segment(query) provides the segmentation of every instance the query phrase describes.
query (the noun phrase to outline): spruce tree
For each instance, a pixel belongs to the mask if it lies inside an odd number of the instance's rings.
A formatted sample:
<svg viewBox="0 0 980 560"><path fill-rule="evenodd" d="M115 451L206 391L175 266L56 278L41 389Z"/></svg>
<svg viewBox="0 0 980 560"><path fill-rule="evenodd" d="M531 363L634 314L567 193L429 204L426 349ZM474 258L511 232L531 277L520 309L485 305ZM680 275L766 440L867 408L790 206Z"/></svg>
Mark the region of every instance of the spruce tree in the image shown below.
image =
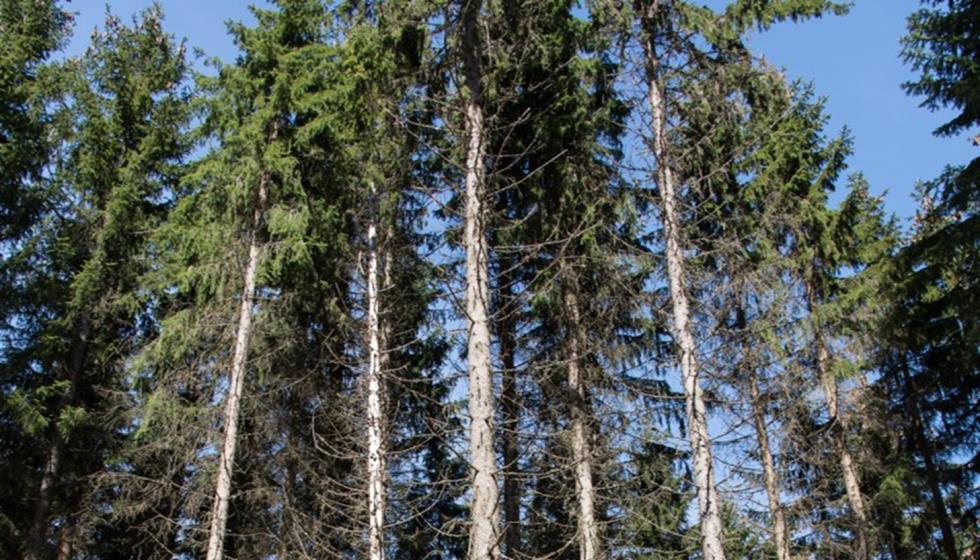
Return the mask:
<svg viewBox="0 0 980 560"><path fill-rule="evenodd" d="M37 2L11 0L0 3L0 90L0 217L0 243L15 240L34 224L48 194L43 188L42 171L53 149L47 140L52 115L47 105L54 100L54 85L48 77L48 58L66 38L71 21L70 15L55 1Z"/></svg>
<svg viewBox="0 0 980 560"><path fill-rule="evenodd" d="M977 250L980 231L978 184L980 177L980 156L950 167L940 177L920 186L920 207L912 237L894 260L888 279L890 283L888 310L881 336L886 345L882 358L884 371L882 385L893 410L906 410L905 440L914 460L911 468L924 481L930 495L932 524L939 529L941 548L946 559L958 558L970 543L957 537L957 526L967 526L977 521L977 502L966 489L972 487L978 474L975 457L976 443L977 351L980 332L977 327ZM919 74L904 86L908 93L924 97L922 105L929 109L950 108L955 115L934 132L943 137L969 131L980 123L980 112L976 91L979 5L974 1L929 2L908 18L908 34L903 40L903 58ZM952 457L962 454L975 456L958 460Z"/></svg>
<svg viewBox="0 0 980 560"><path fill-rule="evenodd" d="M712 135L693 138L684 136L685 111L725 105L725 83L746 64L746 52L739 39L750 28L767 26L784 19L800 19L843 8L830 2L806 1L802 2L732 2L720 16L707 8L698 8L685 3L642 2L634 4L635 36L642 52L650 127L644 136L656 166L653 176L656 189L654 201L659 208L663 227L664 250L672 312L672 327L687 405L687 428L692 452L693 472L699 505L703 556L707 559L725 558L721 499L718 492L708 424L702 371L696 349L704 340L699 341L699 321L692 300L702 282L692 266L700 257L698 252L691 259L687 252L697 241L697 231L690 228L705 223L697 218L700 181L718 170L699 166L711 165L712 157L692 167L680 159L696 153L696 158L712 152L722 154L732 145L727 135L738 132L724 120L735 113L709 115L722 123Z"/></svg>
<svg viewBox="0 0 980 560"><path fill-rule="evenodd" d="M892 449L903 459L887 478L894 508L889 536L894 551L906 552L923 542L925 551L937 548L946 559L958 559L971 544L959 529L976 523L978 503L968 490L977 478L975 452L978 343L976 292L979 200L976 187L980 170L980 157L969 162L948 167L940 177L919 186L920 209L916 215L912 235L882 273L887 297L880 326L878 364L882 374L876 385L884 406L903 429ZM980 8L975 1L957 1L947 3L927 2L908 18L908 34L903 40L903 59L919 74L903 86L909 94L923 96L922 106L934 110L944 107L954 110L953 118L936 129L935 134L948 137L974 128L980 121L975 91L978 78L976 59L977 44L976 21ZM910 505L925 501L922 514L915 513Z"/></svg>
<svg viewBox="0 0 980 560"><path fill-rule="evenodd" d="M242 51L240 59L204 84L212 91L203 130L218 144L184 179L182 197L156 236L155 245L160 264L146 282L155 295L161 335L143 351L139 427L131 461L140 462L167 448L174 458L137 492L154 494L176 479L185 491L173 519L150 530L172 534L186 549L199 551L201 522L210 519L207 554L221 558L226 540L234 552L245 544L226 537L228 533L250 533L248 525L274 527L273 538L249 543L250 554L280 544L300 528L279 527L258 511L271 512L259 497L270 485L291 490L289 518L305 522L320 481L305 474L316 468L329 488L332 468L342 468L343 458L325 458L318 468L315 442L309 441L309 422L325 412L316 404L342 387L347 368L334 357L343 354L349 332L342 310L350 308L344 240L353 230L338 177L340 171L334 113L325 113L315 97L325 95L320 74L299 79L310 60L324 60L328 15L319 1L280 2L277 10L255 10L256 28L234 25L230 28ZM223 436L215 443L208 426L214 420L213 401L224 401ZM299 532L318 543L331 540L318 522ZM214 497L212 513L193 490L209 488ZM271 401L250 397L248 386ZM137 515L146 504L134 503L130 514ZM340 433L326 432L321 437L346 437L342 427ZM236 492L233 485L244 485L249 492Z"/></svg>
<svg viewBox="0 0 980 560"><path fill-rule="evenodd" d="M16 437L36 449L20 470L30 505L29 525L21 526L25 558L46 558L51 550L51 527L58 526L57 546L59 557L66 557L83 541L92 521L86 513L94 514L105 504L88 504L90 477L99 473L118 447L126 426L115 412L129 354L148 333L138 279L147 269L147 234L161 218L171 198L189 147L185 134L189 116L184 47L163 31L159 11L145 11L129 28L110 15L86 54L59 67L57 128L48 135L58 149L47 172L34 178L47 194L40 212L3 264L5 335L10 342L3 349L3 373L11 387L4 402L18 428Z"/></svg>

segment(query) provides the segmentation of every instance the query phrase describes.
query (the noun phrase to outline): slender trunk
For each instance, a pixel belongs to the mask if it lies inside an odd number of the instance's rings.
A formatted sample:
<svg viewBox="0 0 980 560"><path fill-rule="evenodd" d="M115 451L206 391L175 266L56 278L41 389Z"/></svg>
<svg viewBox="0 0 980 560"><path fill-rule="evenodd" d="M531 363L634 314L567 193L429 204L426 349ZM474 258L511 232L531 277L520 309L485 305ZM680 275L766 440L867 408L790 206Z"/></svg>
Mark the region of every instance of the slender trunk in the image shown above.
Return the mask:
<svg viewBox="0 0 980 560"><path fill-rule="evenodd" d="M59 542L56 556L57 560L70 560L74 549L75 525L75 519L69 517L61 528L59 533Z"/></svg>
<svg viewBox="0 0 980 560"><path fill-rule="evenodd" d="M948 560L959 560L959 553L956 546L952 524L945 506L944 500L939 482L937 470L932 449L925 437L923 426L920 424L913 428L917 431L920 449L926 469L934 509L935 509L942 536L941 541L944 554Z"/></svg>
<svg viewBox="0 0 980 560"><path fill-rule="evenodd" d="M773 536L778 560L790 560L790 552L784 510L781 502L780 491L780 480L775 468L775 462L771 451L765 417L764 405L760 396L755 372L751 372L749 382L753 421L757 438L763 470L764 483L773 525Z"/></svg>
<svg viewBox="0 0 980 560"><path fill-rule="evenodd" d="M658 73L659 65L654 48L655 25L647 18L645 46L648 76L648 99L652 115L654 153L657 163L657 178L660 191L667 253L666 257L673 313L673 333L679 350L682 381L684 389L688 432L693 460L694 482L697 493L704 560L724 560L720 497L716 488L710 438L707 424L706 409L699 378L699 368L695 352L695 345L689 319L689 303L684 284L685 263L681 242L680 224L675 179L668 160L666 131L667 125L666 109ZM653 2L650 9L656 9L659 5Z"/></svg>
<svg viewBox="0 0 980 560"><path fill-rule="evenodd" d="M44 557L45 542L48 537L50 512L53 501L55 488L59 483L64 462L64 439L56 424L52 429L51 440L34 510L32 524L26 540L24 560L38 560ZM79 380L84 363L90 324L88 318L83 315L79 320L76 336L72 346L72 350L68 366L69 390L60 401L59 411L74 403L78 392Z"/></svg>
<svg viewBox="0 0 980 560"><path fill-rule="evenodd" d="M252 324L252 312L260 253L260 231L262 219L266 204L269 177L268 173L264 173L259 183L257 202L253 214L250 236L249 251L240 306L240 311L224 413L225 429L222 450L219 461L207 554L207 560L222 560L223 552L231 489L231 482L237 443L238 420L244 384L249 340Z"/></svg>
<svg viewBox="0 0 980 560"><path fill-rule="evenodd" d="M838 453L848 502L854 519L854 530L856 541L855 555L858 560L867 560L869 556L869 546L866 531L868 519L856 467L848 445L846 429L840 419L839 396L837 381L831 368L830 355L823 337L821 326L817 325L815 335L818 374L826 403L829 424ZM814 287L808 282L807 293L809 310L811 314L816 310L817 298Z"/></svg>
<svg viewBox="0 0 980 560"><path fill-rule="evenodd" d="M903 375L911 406L906 407L912 414L913 441L923 459L930 492L942 537L941 542L944 554L947 560L959 560L960 556L956 544L951 521L946 508L939 481L938 472L935 463L934 450L926 435L925 423L922 414L919 395L914 381L911 377L907 360L903 357Z"/></svg>
<svg viewBox="0 0 980 560"><path fill-rule="evenodd" d="M498 324L498 332L500 348L502 388L502 418L501 435L503 451L503 490L504 514L503 539L507 558L516 558L519 553L521 544L520 510L521 494L519 475L519 457L518 434L520 407L515 366L515 355L516 345L514 335L515 322L511 318L509 306L511 302L511 293L509 268L512 264L507 258L503 263L499 288L501 301L500 310L501 318Z"/></svg>
<svg viewBox="0 0 980 560"><path fill-rule="evenodd" d="M482 1L468 0L463 9L463 51L467 97L465 106L467 143L465 186L466 309L468 322L468 345L467 349L469 382L470 458L472 473L472 499L470 509L471 519L468 558L472 560L492 560L498 557L498 528L497 513L498 491L494 436L494 401L491 366L491 344L489 322L489 284L488 251L485 227L485 149L479 41L477 23Z"/></svg>
<svg viewBox="0 0 980 560"><path fill-rule="evenodd" d="M368 466L369 560L384 560L384 536L383 532L385 500L384 478L385 468L385 453L383 437L381 351L381 333L379 309L379 276L377 232L377 212L375 212L368 227L368 272L367 277L369 366L367 374ZM372 183L371 190L374 197L374 187Z"/></svg>
<svg viewBox="0 0 980 560"><path fill-rule="evenodd" d="M291 506L289 502L291 496L296 496L295 483L295 469L292 461L287 461L285 467L285 493L286 499L283 508L284 511L278 529L278 544L276 554L276 559L284 559L289 557L290 545L290 533L292 529L292 518L290 510Z"/></svg>
<svg viewBox="0 0 980 560"><path fill-rule="evenodd" d="M43 551L48 532L48 516L51 506L54 488L57 480L60 476L61 464L61 456L63 452L63 440L56 427L52 437L35 507L33 520L25 548L25 560L39 560L44 556Z"/></svg>
<svg viewBox="0 0 980 560"><path fill-rule="evenodd" d="M592 475L592 456L589 407L590 396L587 382L583 377L581 369L581 323L579 313L577 296L572 292L567 292L565 304L571 319L569 331L568 382L572 405L572 443L576 496L578 505L577 526L580 560L594 560L598 558L600 546L597 522L595 518L595 493Z"/></svg>
<svg viewBox="0 0 980 560"><path fill-rule="evenodd" d="M48 514L50 510L53 496L53 491L57 480L60 476L61 462L61 457L63 450L63 440L56 427L53 435L43 473L34 512L34 517L25 548L25 560L40 560L43 556L43 550L48 531Z"/></svg>

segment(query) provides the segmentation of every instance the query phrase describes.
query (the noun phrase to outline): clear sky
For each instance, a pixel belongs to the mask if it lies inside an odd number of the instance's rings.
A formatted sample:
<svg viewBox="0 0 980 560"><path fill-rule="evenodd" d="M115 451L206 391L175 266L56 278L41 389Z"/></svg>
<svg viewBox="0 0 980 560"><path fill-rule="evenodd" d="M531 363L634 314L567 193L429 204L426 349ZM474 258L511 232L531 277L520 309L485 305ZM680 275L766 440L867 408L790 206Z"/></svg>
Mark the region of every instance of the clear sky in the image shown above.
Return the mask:
<svg viewBox="0 0 980 560"><path fill-rule="evenodd" d="M847 124L855 138L855 154L851 160L851 170L864 172L875 192L888 191L887 204L890 211L907 218L913 214L916 205L910 197L915 181L935 178L947 164L964 164L977 155L978 149L968 142L968 133L955 138L934 138L930 132L949 118L949 112L932 113L917 106L921 100L907 96L899 86L913 75L899 58L899 39L904 34L906 17L919 6L918 0L857 0L849 15L808 21L798 24L784 23L751 38L752 49L786 71L789 77L813 82L817 94L827 98L827 110L831 116L830 131L835 132ZM186 37L190 46L202 48L209 56L216 56L227 62L234 60L236 51L223 23L228 20L251 21L246 2L241 0L159 0L166 16L165 27L179 37ZM105 0L74 0L67 6L77 14L75 35L69 46L69 53L78 53L84 48L94 27L101 24L105 11ZM128 20L133 13L151 4L151 0L116 0L112 7L116 14ZM715 7L725 5L724 0L705 0L705 4Z"/></svg>

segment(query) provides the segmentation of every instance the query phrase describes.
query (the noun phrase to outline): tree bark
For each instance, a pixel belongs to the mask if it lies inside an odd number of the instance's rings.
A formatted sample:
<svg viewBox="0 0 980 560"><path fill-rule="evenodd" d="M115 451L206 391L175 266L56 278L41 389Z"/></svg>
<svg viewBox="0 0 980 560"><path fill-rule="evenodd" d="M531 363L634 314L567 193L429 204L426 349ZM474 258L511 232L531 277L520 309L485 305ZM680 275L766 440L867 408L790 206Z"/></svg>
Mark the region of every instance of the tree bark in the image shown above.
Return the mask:
<svg viewBox="0 0 980 560"><path fill-rule="evenodd" d="M70 518L65 520L65 524L60 531L59 540L56 558L59 560L71 560L74 549L75 529L75 519Z"/></svg>
<svg viewBox="0 0 980 560"><path fill-rule="evenodd" d="M49 521L55 488L59 482L63 465L64 439L56 423L54 423L49 448L34 510L32 523L25 545L25 560L39 560L44 557L44 549L49 530ZM85 359L90 323L87 317L83 315L79 319L76 336L73 342L68 368L69 390L60 401L58 411L74 403L78 393L78 385Z"/></svg>
<svg viewBox="0 0 980 560"><path fill-rule="evenodd" d="M648 79L648 100L652 116L654 158L657 163L657 178L660 194L666 242L666 256L673 315L673 333L678 348L688 427L688 433L693 461L694 482L697 493L704 560L724 560L723 529L720 510L721 506L715 482L710 438L707 425L706 408L701 388L694 340L689 320L689 303L684 284L685 260L681 244L680 221L674 172L669 164L666 107L659 75L659 66L654 45L655 31L651 20L659 6L657 1L649 5L645 28L645 45Z"/></svg>
<svg viewBox="0 0 980 560"><path fill-rule="evenodd" d="M250 235L248 259L245 271L239 318L224 413L225 427L222 450L219 461L207 552L207 560L219 560L223 558L224 543L231 489L231 482L237 443L238 420L245 379L246 365L252 321L252 311L255 295L256 281L261 249L260 242L260 229L267 200L269 175L266 171L262 176L259 182L257 202L254 210Z"/></svg>
<svg viewBox="0 0 980 560"><path fill-rule="evenodd" d="M780 480L775 468L775 462L771 451L766 423L766 417L758 387L755 372L751 372L749 382L753 421L757 437L763 470L763 476L773 527L773 538L778 560L790 560L790 553L785 516L780 494Z"/></svg>
<svg viewBox="0 0 980 560"><path fill-rule="evenodd" d="M57 428L55 428L42 477L37 500L35 504L34 515L31 528L25 546L25 560L40 560L44 556L43 551L48 532L48 517L53 497L54 488L60 475L62 461L61 456L63 452L63 440Z"/></svg>
<svg viewBox="0 0 980 560"><path fill-rule="evenodd" d="M581 345L582 335L577 296L572 292L567 292L565 302L571 320L568 338L569 351L568 362L568 382L572 406L572 443L576 496L578 505L577 526L580 560L597 560L600 548L598 527L595 516L595 492L592 475L593 466L589 406L590 398L588 385L582 374L581 367Z"/></svg>
<svg viewBox="0 0 980 560"><path fill-rule="evenodd" d="M368 272L367 276L369 365L367 375L368 463L369 560L384 560L384 532L385 487L384 483L385 469L384 422L382 406L381 335L379 307L379 262L377 236L377 212L375 212L368 227ZM371 184L371 196L375 196L374 184Z"/></svg>
<svg viewBox="0 0 980 560"><path fill-rule="evenodd" d="M934 450L926 435L925 423L922 415L919 394L914 381L911 376L907 359L903 357L903 375L910 406L906 407L912 412L912 419L913 441L923 459L930 492L942 536L941 541L944 554L948 560L959 560L960 556L956 544L951 521L945 503L939 481L938 473L935 463Z"/></svg>
<svg viewBox="0 0 980 560"><path fill-rule="evenodd" d="M465 178L465 214L466 288L465 301L468 323L468 356L470 439L469 443L472 484L468 559L473 560L494 560L499 556L497 508L499 496L494 438L494 401L491 362L491 344L489 322L489 275L487 238L485 228L485 144L482 99L481 53L477 24L482 2L478 0L466 0L463 7L462 45L467 96L465 104L465 128L467 139Z"/></svg>
<svg viewBox="0 0 980 560"><path fill-rule="evenodd" d="M502 389L502 418L501 435L503 451L503 490L504 514L503 541L507 558L516 558L520 552L521 542L520 512L521 494L519 475L519 452L518 435L520 408L515 361L516 344L514 334L515 323L511 316L511 277L509 273L510 259L504 259L498 288L500 295L498 333L500 349Z"/></svg>
<svg viewBox="0 0 980 560"><path fill-rule="evenodd" d="M848 502L854 519L855 544L856 548L855 555L858 560L868 560L870 551L866 530L868 519L856 467L848 445L846 430L840 417L838 384L830 365L830 355L823 337L822 327L818 324L815 330L815 339L818 373L827 408L828 421L838 453ZM807 287L808 306L811 314L816 310L817 298L814 286L808 282Z"/></svg>

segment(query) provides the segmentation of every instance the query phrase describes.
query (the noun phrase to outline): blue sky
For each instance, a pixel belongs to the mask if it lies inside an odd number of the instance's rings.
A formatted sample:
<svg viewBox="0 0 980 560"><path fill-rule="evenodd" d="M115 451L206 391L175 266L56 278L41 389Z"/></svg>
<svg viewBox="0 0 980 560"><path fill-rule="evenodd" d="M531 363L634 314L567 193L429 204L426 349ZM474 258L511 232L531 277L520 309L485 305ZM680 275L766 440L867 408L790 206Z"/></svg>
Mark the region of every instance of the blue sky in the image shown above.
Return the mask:
<svg viewBox="0 0 980 560"><path fill-rule="evenodd" d="M808 21L799 24L785 23L751 37L753 51L784 69L789 77L813 82L817 94L827 98L827 109L831 117L829 132L835 132L847 124L855 138L855 154L851 160L851 170L864 172L875 192L889 191L886 200L889 210L905 218L913 215L916 205L910 197L915 181L935 178L947 164L964 164L977 155L978 149L969 143L967 134L952 138L934 138L930 132L949 118L950 112L933 113L917 107L921 100L907 96L899 85L913 76L899 58L899 39L904 33L906 16L919 7L918 0L857 0L849 15ZM251 21L246 2L239 0L159 0L166 15L166 27L174 34L188 39L189 44L225 61L233 61L236 51L223 23L228 20ZM74 0L67 6L77 14L75 35L69 46L69 53L79 53L85 46L94 27L101 24L105 10L105 0ZM116 0L112 11L124 18L151 4L151 0ZM706 4L715 7L724 5L724 0L705 0Z"/></svg>

